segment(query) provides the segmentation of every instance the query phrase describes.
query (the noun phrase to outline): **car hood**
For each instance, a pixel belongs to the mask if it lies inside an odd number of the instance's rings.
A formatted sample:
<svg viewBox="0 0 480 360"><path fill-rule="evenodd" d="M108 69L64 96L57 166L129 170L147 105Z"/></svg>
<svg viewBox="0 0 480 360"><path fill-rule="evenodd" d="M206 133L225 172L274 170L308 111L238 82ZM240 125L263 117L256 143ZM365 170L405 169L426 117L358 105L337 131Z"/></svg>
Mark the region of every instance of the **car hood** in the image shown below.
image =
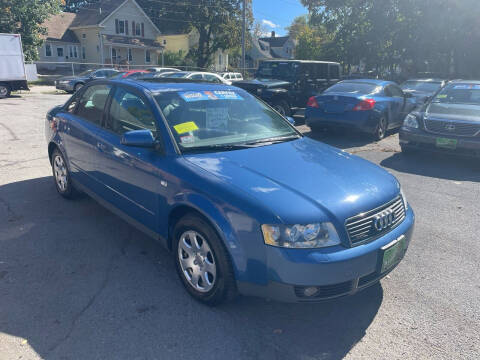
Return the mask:
<svg viewBox="0 0 480 360"><path fill-rule="evenodd" d="M291 83L287 81L282 80L270 79L256 79L252 80L247 80L239 81L235 82L235 86L243 87L241 86L243 85L248 88L279 88L289 86Z"/></svg>
<svg viewBox="0 0 480 360"><path fill-rule="evenodd" d="M430 118L448 120L456 120L475 121L480 122L480 105L458 104L453 104L435 103L431 102L428 106L425 111L425 118L429 119Z"/></svg>
<svg viewBox="0 0 480 360"><path fill-rule="evenodd" d="M341 226L347 218L375 208L395 198L399 193L399 185L395 177L376 165L340 150L305 137L294 141L255 148L225 152L188 155L185 159L249 195L272 210L273 214L289 224L323 220L327 218Z"/></svg>

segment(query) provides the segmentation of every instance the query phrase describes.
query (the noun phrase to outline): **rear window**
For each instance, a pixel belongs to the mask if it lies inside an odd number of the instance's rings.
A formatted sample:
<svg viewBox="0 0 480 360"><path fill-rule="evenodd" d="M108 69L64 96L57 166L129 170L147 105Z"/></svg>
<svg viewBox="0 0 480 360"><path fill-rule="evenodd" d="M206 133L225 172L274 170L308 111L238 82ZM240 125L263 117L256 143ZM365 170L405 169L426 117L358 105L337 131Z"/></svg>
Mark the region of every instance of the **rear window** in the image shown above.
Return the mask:
<svg viewBox="0 0 480 360"><path fill-rule="evenodd" d="M463 104L467 104L480 105L480 84L453 84L446 87L434 98L433 102L442 103Z"/></svg>
<svg viewBox="0 0 480 360"><path fill-rule="evenodd" d="M404 90L411 90L423 92L435 92L439 90L441 86L441 82L435 82L415 81L407 81L400 86Z"/></svg>
<svg viewBox="0 0 480 360"><path fill-rule="evenodd" d="M343 83L338 83L327 89L325 93L339 92L339 93L362 94L371 94L379 92L382 88L376 84L357 82L341 82Z"/></svg>

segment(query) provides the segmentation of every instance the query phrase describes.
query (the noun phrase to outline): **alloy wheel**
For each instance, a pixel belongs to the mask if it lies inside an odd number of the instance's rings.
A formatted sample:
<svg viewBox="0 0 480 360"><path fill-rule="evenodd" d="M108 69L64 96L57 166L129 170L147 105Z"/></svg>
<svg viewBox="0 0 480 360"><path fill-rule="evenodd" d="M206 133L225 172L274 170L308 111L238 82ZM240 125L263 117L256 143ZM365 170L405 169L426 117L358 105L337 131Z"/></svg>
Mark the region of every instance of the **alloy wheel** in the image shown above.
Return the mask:
<svg viewBox="0 0 480 360"><path fill-rule="evenodd" d="M6 86L2 85L0 85L0 97L6 97L8 93L8 88Z"/></svg>
<svg viewBox="0 0 480 360"><path fill-rule="evenodd" d="M180 238L178 248L178 257L183 276L194 289L200 292L205 293L211 290L214 286L217 279L217 269L213 253L208 243L202 235L195 231L191 230L183 233Z"/></svg>
<svg viewBox="0 0 480 360"><path fill-rule="evenodd" d="M53 165L55 177L55 180L58 187L62 192L66 191L68 186L67 171L64 160L63 159L60 155L56 155L53 161Z"/></svg>

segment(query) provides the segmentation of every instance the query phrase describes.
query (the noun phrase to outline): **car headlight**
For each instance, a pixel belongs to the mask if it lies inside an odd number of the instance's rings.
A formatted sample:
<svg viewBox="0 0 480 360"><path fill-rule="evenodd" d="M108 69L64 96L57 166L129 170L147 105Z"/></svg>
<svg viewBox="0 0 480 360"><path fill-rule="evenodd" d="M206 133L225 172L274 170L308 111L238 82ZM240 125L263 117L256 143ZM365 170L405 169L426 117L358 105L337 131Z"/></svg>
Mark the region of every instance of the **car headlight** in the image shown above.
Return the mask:
<svg viewBox="0 0 480 360"><path fill-rule="evenodd" d="M265 244L277 247L294 248L321 248L333 246L340 244L340 239L336 230L332 223L327 222L302 225L299 224L290 226L280 225L262 225L262 230Z"/></svg>
<svg viewBox="0 0 480 360"><path fill-rule="evenodd" d="M405 119L403 124L405 127L416 128L416 129L419 127L418 120L416 116L412 114L409 114Z"/></svg>
<svg viewBox="0 0 480 360"><path fill-rule="evenodd" d="M403 188L402 190L401 188L400 193L403 203L405 210L409 209L408 208L408 204L407 199L404 193Z"/></svg>

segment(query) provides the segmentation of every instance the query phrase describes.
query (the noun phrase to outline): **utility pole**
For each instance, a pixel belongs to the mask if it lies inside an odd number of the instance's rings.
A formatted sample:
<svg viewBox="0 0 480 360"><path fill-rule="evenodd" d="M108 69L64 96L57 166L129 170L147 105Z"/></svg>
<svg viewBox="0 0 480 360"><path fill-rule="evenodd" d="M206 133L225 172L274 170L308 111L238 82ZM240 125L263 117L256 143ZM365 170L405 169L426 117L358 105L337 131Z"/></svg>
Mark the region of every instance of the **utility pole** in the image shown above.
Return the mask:
<svg viewBox="0 0 480 360"><path fill-rule="evenodd" d="M246 59L245 47L246 25L246 0L243 0L243 13L242 32L242 73L245 78L246 74L246 63L245 65Z"/></svg>

